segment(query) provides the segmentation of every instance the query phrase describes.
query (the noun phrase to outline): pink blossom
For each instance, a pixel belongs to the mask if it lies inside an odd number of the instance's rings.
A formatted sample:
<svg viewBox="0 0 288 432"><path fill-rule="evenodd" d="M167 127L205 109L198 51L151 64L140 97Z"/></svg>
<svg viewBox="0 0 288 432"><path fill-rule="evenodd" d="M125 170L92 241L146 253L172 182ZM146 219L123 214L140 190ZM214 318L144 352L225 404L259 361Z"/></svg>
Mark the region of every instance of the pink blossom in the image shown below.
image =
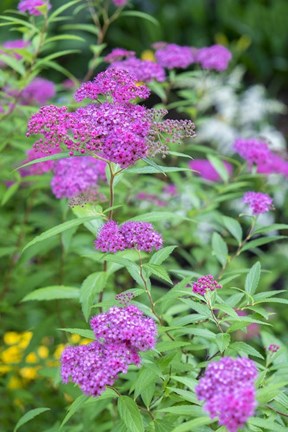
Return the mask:
<svg viewBox="0 0 288 432"><path fill-rule="evenodd" d="M258 215L269 211L272 207L273 202L272 198L268 195L264 193L250 191L250 192L245 193L243 197L243 203L248 204L253 214L254 215Z"/></svg>
<svg viewBox="0 0 288 432"><path fill-rule="evenodd" d="M37 104L42 105L46 104L49 100L54 97L56 93L56 89L54 83L46 79L39 77L37 77L30 82L24 89L21 93L19 99L20 103L24 105L28 105Z"/></svg>
<svg viewBox="0 0 288 432"><path fill-rule="evenodd" d="M129 0L112 0L113 4L117 7L122 7L126 5L128 1Z"/></svg>
<svg viewBox="0 0 288 432"><path fill-rule="evenodd" d="M226 70L230 61L232 57L231 53L228 49L221 45L213 45L211 46L198 49L196 53L196 62L200 63L201 67L204 69L215 70L220 72Z"/></svg>
<svg viewBox="0 0 288 432"><path fill-rule="evenodd" d="M236 432L243 427L249 417L253 416L255 411L256 405L255 383L258 373L254 362L246 358L235 358L225 357L220 360L215 362L211 362L207 367L204 375L200 380L195 389L198 400L204 400L204 408L209 414L211 418L218 417L220 425L224 425L229 432Z"/></svg>
<svg viewBox="0 0 288 432"><path fill-rule="evenodd" d="M113 63L113 62L129 58L134 57L135 57L136 53L133 51L129 51L125 49L121 48L114 48L109 54L105 56L104 60L108 63Z"/></svg>
<svg viewBox="0 0 288 432"><path fill-rule="evenodd" d="M197 172L203 179L215 182L221 181L221 177L220 176L214 167L209 160L203 159L196 159L198 160L193 160L189 162L189 166L192 170ZM233 172L233 168L231 164L225 161L223 161L223 163L227 172L230 177L232 173Z"/></svg>
<svg viewBox="0 0 288 432"><path fill-rule="evenodd" d="M117 61L113 62L110 68L126 70L138 80L136 81L148 83L154 80L160 82L165 81L165 72L162 66L152 61L147 60L143 60L133 57L121 61Z"/></svg>
<svg viewBox="0 0 288 432"><path fill-rule="evenodd" d="M217 282L211 274L208 274L208 275L198 278L197 281L192 284L192 291L203 296L208 291L214 291L214 290L222 288L222 285Z"/></svg>
<svg viewBox="0 0 288 432"><path fill-rule="evenodd" d="M161 44L157 43L153 45L156 49L155 56L158 63L163 67L169 69L173 69L178 68L185 69L194 62L194 56L192 48L188 46L182 46L175 44L166 44L162 42Z"/></svg>
<svg viewBox="0 0 288 432"><path fill-rule="evenodd" d="M276 344L270 344L268 347L268 351L273 352L271 353L276 353L280 348L280 346Z"/></svg>
<svg viewBox="0 0 288 432"><path fill-rule="evenodd" d="M261 164L266 163L270 156L270 151L266 142L262 140L253 138L246 139L244 138L240 138L235 141L233 146L235 151L244 159L251 165L254 164Z"/></svg>
<svg viewBox="0 0 288 432"><path fill-rule="evenodd" d="M39 7L46 6L47 6L48 10L51 8L51 3L50 5L49 0L21 0L18 5L18 9L19 11L24 13L26 12L31 15L38 16L42 15L41 11L40 11Z"/></svg>

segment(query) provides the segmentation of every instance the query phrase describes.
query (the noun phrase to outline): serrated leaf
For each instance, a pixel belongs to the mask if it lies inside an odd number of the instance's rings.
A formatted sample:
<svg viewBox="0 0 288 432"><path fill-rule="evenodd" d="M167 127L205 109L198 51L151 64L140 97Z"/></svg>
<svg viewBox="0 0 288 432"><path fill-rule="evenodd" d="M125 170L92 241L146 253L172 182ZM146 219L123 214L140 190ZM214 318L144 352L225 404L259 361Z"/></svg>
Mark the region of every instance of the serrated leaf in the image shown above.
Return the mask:
<svg viewBox="0 0 288 432"><path fill-rule="evenodd" d="M96 294L102 292L105 287L107 282L108 276L107 272L96 272L91 274L86 278L82 284L80 292L80 300L82 307L83 314L87 322L90 315L91 309L95 300Z"/></svg>
<svg viewBox="0 0 288 432"><path fill-rule="evenodd" d="M214 421L212 420L207 417L201 417L196 419L195 419L185 422L182 424L173 429L172 432L189 432L194 431L196 432L198 427L210 424Z"/></svg>
<svg viewBox="0 0 288 432"><path fill-rule="evenodd" d="M61 430L62 428L68 421L84 404L88 399L88 396L87 396L83 394L81 395L75 399L68 409L68 411L61 424L60 429Z"/></svg>
<svg viewBox="0 0 288 432"><path fill-rule="evenodd" d="M85 223L86 222L91 221L96 218L94 217L96 216L89 216L91 217L87 217L76 219L70 220L56 226L44 232L38 236L36 237L31 241L23 248L22 253L27 249L32 246L36 244L44 241L73 227L75 227Z"/></svg>
<svg viewBox="0 0 288 432"><path fill-rule="evenodd" d="M219 334L217 334L215 340L220 352L223 353L229 345L231 340L231 338L229 334L221 333Z"/></svg>
<svg viewBox="0 0 288 432"><path fill-rule="evenodd" d="M261 272L261 265L259 261L258 260L252 267L249 271L246 277L245 284L245 291L250 294L253 295L256 291L259 283Z"/></svg>
<svg viewBox="0 0 288 432"><path fill-rule="evenodd" d="M287 238L287 236L284 236L280 235L278 236L271 236L254 240L251 241L247 243L246 244L241 250L242 252L248 250L270 243L275 241L280 240Z"/></svg>
<svg viewBox="0 0 288 432"><path fill-rule="evenodd" d="M153 254L149 261L150 264L155 264L160 265L172 254L174 250L177 246L168 246L162 249L161 249Z"/></svg>
<svg viewBox="0 0 288 432"><path fill-rule="evenodd" d="M39 408L33 409L24 414L17 423L14 429L14 432L15 432L22 426L40 414L50 410L50 408L46 408L42 407L44 408Z"/></svg>
<svg viewBox="0 0 288 432"><path fill-rule="evenodd" d="M157 277L169 283L170 284L172 284L172 282L166 269L162 266L154 264L150 264L150 263L148 264L144 264L143 269L144 267L147 271L148 269L148 275L152 274Z"/></svg>
<svg viewBox="0 0 288 432"><path fill-rule="evenodd" d="M228 256L228 249L226 244L222 237L216 232L214 232L212 238L212 248L213 252L217 259L224 268L225 263L226 264Z"/></svg>
<svg viewBox="0 0 288 432"><path fill-rule="evenodd" d="M208 155L207 158L210 162L223 181L227 183L229 179L229 174L223 162L217 157L212 155Z"/></svg>
<svg viewBox="0 0 288 432"><path fill-rule="evenodd" d="M164 342L159 342L156 346L156 350L160 352L164 352L177 349L178 350L179 348L187 346L192 344L190 342L178 341L162 341Z"/></svg>
<svg viewBox="0 0 288 432"><path fill-rule="evenodd" d="M21 302L30 301L49 301L57 299L75 299L79 298L80 292L78 288L72 287L63 286L52 286L38 289L30 293L23 298Z"/></svg>
<svg viewBox="0 0 288 432"><path fill-rule="evenodd" d="M241 244L243 233L242 228L239 222L236 220L232 218L225 216L224 215L223 220L224 224L226 228L233 236L237 241L239 245Z"/></svg>
<svg viewBox="0 0 288 432"><path fill-rule="evenodd" d="M159 26L159 22L152 16L149 14L143 12L137 11L126 11L121 13L121 16L136 17L144 19L154 24L154 25Z"/></svg>
<svg viewBox="0 0 288 432"><path fill-rule="evenodd" d="M118 408L120 417L124 423L127 429L127 432L144 432L144 429L142 417L140 413L137 405L133 399L127 396L120 396L118 399Z"/></svg>
<svg viewBox="0 0 288 432"><path fill-rule="evenodd" d="M71 328L59 328L58 330L73 334L76 334L84 338L90 339L93 340L95 339L95 336L92 330L87 329Z"/></svg>
<svg viewBox="0 0 288 432"><path fill-rule="evenodd" d="M7 54L7 55L4 54L0 54L0 60L3 64L4 63L17 72L22 76L25 74L25 69L21 61L17 60L16 58L11 55Z"/></svg>
<svg viewBox="0 0 288 432"><path fill-rule="evenodd" d="M287 432L287 428L282 426L278 423L274 422L273 421L268 419L253 418L248 421L248 424L258 426L267 430L271 432Z"/></svg>
<svg viewBox="0 0 288 432"><path fill-rule="evenodd" d="M228 347L234 350L239 353L242 352L249 355L263 359L263 356L255 349L251 346L247 344L244 342L235 342Z"/></svg>

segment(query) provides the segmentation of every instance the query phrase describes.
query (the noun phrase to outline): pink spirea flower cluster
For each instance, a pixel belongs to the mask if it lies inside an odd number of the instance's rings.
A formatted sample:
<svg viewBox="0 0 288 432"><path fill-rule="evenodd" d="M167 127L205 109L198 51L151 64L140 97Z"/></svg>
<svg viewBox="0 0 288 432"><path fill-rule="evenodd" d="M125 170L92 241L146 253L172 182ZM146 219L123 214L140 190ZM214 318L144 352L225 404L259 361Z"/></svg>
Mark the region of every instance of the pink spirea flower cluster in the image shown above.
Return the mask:
<svg viewBox="0 0 288 432"><path fill-rule="evenodd" d="M31 105L35 104L42 105L46 104L49 100L55 96L56 92L55 84L49 80L39 77L37 77L31 81L28 85L21 93L20 98L20 102L24 105Z"/></svg>
<svg viewBox="0 0 288 432"><path fill-rule="evenodd" d="M268 351L273 352L271 353L276 353L280 348L280 346L276 344L270 344L268 347Z"/></svg>
<svg viewBox="0 0 288 432"><path fill-rule="evenodd" d="M109 221L103 225L99 232L95 245L96 249L101 250L99 251L114 253L122 250L135 248L143 251L150 252L154 249L159 250L162 246L163 241L160 234L154 230L152 224L144 222L126 222L120 226L114 221Z"/></svg>
<svg viewBox="0 0 288 432"><path fill-rule="evenodd" d="M255 383L258 373L254 362L246 358L240 358L234 359L229 357L225 357L216 362L211 362L206 369L204 376L200 380L195 389L197 398L205 401L204 408L209 414L211 418L218 417L220 425L225 426L229 432L236 432L245 424L249 417L253 416L255 411L256 405Z"/></svg>
<svg viewBox="0 0 288 432"><path fill-rule="evenodd" d="M113 385L119 373L126 373L130 363L138 366L142 363L138 352L153 349L156 343L157 330L155 322L150 318L146 317L136 306L131 305L123 308L117 307L112 307L106 312L93 317L90 322L91 327L97 340L87 345L75 347L69 346L64 350L61 359L61 373L63 382L67 383L71 379L74 383L78 384L83 392L88 395L95 396L99 396L105 389L107 385Z"/></svg>
<svg viewBox="0 0 288 432"><path fill-rule="evenodd" d="M150 90L144 85L137 84L137 78L133 76L127 71L118 69L107 69L106 71L99 73L93 81L82 84L75 94L75 100L79 102L86 98L89 99L96 100L101 95L108 95L112 98L114 102L123 102L121 103L129 102L137 97L140 98L145 99L150 95Z"/></svg>
<svg viewBox="0 0 288 432"><path fill-rule="evenodd" d="M234 150L244 159L248 162L248 166L251 168L252 165L256 165L257 169L257 172L264 174L270 174L274 173L284 175L282 176L288 177L288 161L284 159L279 155L270 150L267 144L264 140L253 138L238 138L234 143Z"/></svg>
<svg viewBox="0 0 288 432"><path fill-rule="evenodd" d="M133 299L134 295L132 292L121 292L115 296L115 299L121 304L125 306L129 306L128 305L131 301Z"/></svg>
<svg viewBox="0 0 288 432"><path fill-rule="evenodd" d="M249 191L251 192L246 192L243 197L243 202L249 206L251 210L253 215L257 215L262 214L269 211L272 208L273 202L272 198L268 195L264 193Z"/></svg>
<svg viewBox="0 0 288 432"><path fill-rule="evenodd" d="M140 95L147 96L149 92L146 86L142 85L138 86L135 80L127 72L111 69L99 74L93 82L84 84L76 93L76 99L80 101L84 98L97 98L101 93L107 97L105 102L91 103L73 112L69 112L67 107L47 106L42 107L39 112L33 115L28 124L27 136L34 134L43 134L41 138L34 144L35 148L44 152L49 152L51 148L57 148L66 147L72 156L75 151L91 154L91 152L99 154L107 160L120 164L124 168L149 155L153 156L157 153L167 153L167 143L180 141L185 137L191 137L195 135L193 122L186 120L162 120L167 111L163 110L148 109L142 106L129 103L130 99Z"/></svg>
<svg viewBox="0 0 288 432"><path fill-rule="evenodd" d="M232 55L230 51L225 47L221 45L211 45L213 46L201 48L197 50L196 55L195 61L200 64L203 69L211 70L215 70L219 72L226 70L231 59Z"/></svg>
<svg viewBox="0 0 288 432"><path fill-rule="evenodd" d="M117 7L122 7L126 5L128 1L129 0L112 0L114 5Z"/></svg>
<svg viewBox="0 0 288 432"><path fill-rule="evenodd" d="M182 46L175 44L168 44L159 42L153 45L156 49L155 55L157 62L163 67L169 69L173 69L178 68L185 69L195 61L194 56L192 48L187 46Z"/></svg>
<svg viewBox="0 0 288 432"><path fill-rule="evenodd" d="M188 165L192 170L197 172L203 179L213 182L217 182L221 181L221 178L219 174L209 160L203 159L196 159L191 161L190 161ZM223 163L227 172L230 177L232 175L233 169L232 165L226 161L223 161Z"/></svg>
<svg viewBox="0 0 288 432"><path fill-rule="evenodd" d="M121 61L117 61L113 62L110 68L119 69L125 70L135 77L138 82L150 82L154 80L160 82L165 81L165 71L161 65L152 61L146 60L142 60L135 57L132 57Z"/></svg>
<svg viewBox="0 0 288 432"><path fill-rule="evenodd" d="M217 282L211 274L209 274L198 278L198 280L192 284L192 291L203 296L207 291L213 291L217 289L221 289L222 285Z"/></svg>
<svg viewBox="0 0 288 432"><path fill-rule="evenodd" d="M108 63L112 63L117 61L122 60L136 56L136 53L134 51L130 51L122 48L114 48L109 54L105 56L104 60Z"/></svg>
<svg viewBox="0 0 288 432"><path fill-rule="evenodd" d="M52 178L51 185L52 191L56 198L74 198L92 187L96 188L98 180L105 178L105 162L96 159L88 156L76 157L62 159L56 162L54 166L54 177Z"/></svg>
<svg viewBox="0 0 288 432"><path fill-rule="evenodd" d="M41 10L40 12L39 7L45 6L49 9L51 8L51 4L50 4L49 0L21 0L18 5L18 10L21 12L26 13L26 12L31 15L38 16L42 15Z"/></svg>

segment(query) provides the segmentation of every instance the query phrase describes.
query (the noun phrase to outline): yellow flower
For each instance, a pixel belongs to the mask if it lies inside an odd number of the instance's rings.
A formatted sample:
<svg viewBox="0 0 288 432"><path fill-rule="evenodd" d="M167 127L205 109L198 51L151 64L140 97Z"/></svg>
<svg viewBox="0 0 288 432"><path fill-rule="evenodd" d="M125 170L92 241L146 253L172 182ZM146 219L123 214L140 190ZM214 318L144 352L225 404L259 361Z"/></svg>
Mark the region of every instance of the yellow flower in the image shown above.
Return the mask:
<svg viewBox="0 0 288 432"><path fill-rule="evenodd" d="M23 387L23 385L21 381L18 377L14 376L13 376L8 380L7 387L11 390L18 389Z"/></svg>
<svg viewBox="0 0 288 432"><path fill-rule="evenodd" d="M21 361L21 352L18 347L19 346L11 346L2 352L2 355L1 355L3 363L9 364L12 363L17 363Z"/></svg>
<svg viewBox="0 0 288 432"><path fill-rule="evenodd" d="M5 374L11 370L12 368L10 366L6 365L0 365L0 374Z"/></svg>
<svg viewBox="0 0 288 432"><path fill-rule="evenodd" d="M59 344L56 348L54 354L54 358L58 359L56 360L60 359L62 353L65 348L65 345L63 344Z"/></svg>
<svg viewBox="0 0 288 432"><path fill-rule="evenodd" d="M79 343L81 338L80 337L78 334L71 334L71 336L69 338L69 342L75 344Z"/></svg>
<svg viewBox="0 0 288 432"><path fill-rule="evenodd" d="M155 53L151 50L144 50L141 55L141 59L144 60L152 61L155 62L156 60L154 54Z"/></svg>
<svg viewBox="0 0 288 432"><path fill-rule="evenodd" d="M21 339L19 343L19 347L22 347L20 348L25 349L29 344L32 338L33 334L32 332L25 332L21 334Z"/></svg>
<svg viewBox="0 0 288 432"><path fill-rule="evenodd" d="M5 344L7 345L11 345L18 344L21 338L21 334L16 332L12 332L6 332L4 335L3 339Z"/></svg>
<svg viewBox="0 0 288 432"><path fill-rule="evenodd" d="M38 356L42 359L46 359L49 355L49 351L47 347L45 346L40 346L37 351Z"/></svg>
<svg viewBox="0 0 288 432"><path fill-rule="evenodd" d="M38 358L34 352L29 353L26 357L25 361L27 362L25 363L36 363L38 362Z"/></svg>
<svg viewBox="0 0 288 432"><path fill-rule="evenodd" d="M25 367L20 369L20 375L24 378L30 380L32 380L36 378L37 374L37 369L39 368L31 367Z"/></svg>
<svg viewBox="0 0 288 432"><path fill-rule="evenodd" d="M90 339L84 338L86 339L82 339L80 343L80 345L84 345L88 344L92 342L92 340Z"/></svg>

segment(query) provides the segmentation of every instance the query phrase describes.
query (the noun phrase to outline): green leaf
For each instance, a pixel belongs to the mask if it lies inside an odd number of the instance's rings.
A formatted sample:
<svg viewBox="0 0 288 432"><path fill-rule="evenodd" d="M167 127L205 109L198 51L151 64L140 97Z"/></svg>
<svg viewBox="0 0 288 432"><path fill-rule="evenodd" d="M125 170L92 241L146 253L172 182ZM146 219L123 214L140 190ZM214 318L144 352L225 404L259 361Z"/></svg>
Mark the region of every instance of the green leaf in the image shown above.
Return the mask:
<svg viewBox="0 0 288 432"><path fill-rule="evenodd" d="M91 309L95 300L96 294L102 292L106 285L107 280L108 276L107 272L95 272L87 277L82 284L80 294L80 300L82 305L82 309L84 316L87 322L89 317Z"/></svg>
<svg viewBox="0 0 288 432"><path fill-rule="evenodd" d="M223 219L224 224L226 228L233 236L237 241L239 246L242 240L243 232L240 223L236 220L232 218L224 216Z"/></svg>
<svg viewBox="0 0 288 432"><path fill-rule="evenodd" d="M14 429L14 432L16 432L20 427L28 422L40 414L50 410L50 408L46 408L42 407L44 408L39 408L33 409L24 414L17 423Z"/></svg>
<svg viewBox="0 0 288 432"><path fill-rule="evenodd" d="M4 206L17 191L20 185L20 183L14 183L7 189L2 198L2 200L1 205Z"/></svg>
<svg viewBox="0 0 288 432"><path fill-rule="evenodd" d="M217 157L212 155L208 155L207 157L210 162L221 178L225 183L227 183L229 179L229 174L223 162Z"/></svg>
<svg viewBox="0 0 288 432"><path fill-rule="evenodd" d="M62 428L68 421L84 404L88 399L88 396L87 396L83 394L81 395L75 399L68 409L68 411L61 424L60 429L61 430Z"/></svg>
<svg viewBox="0 0 288 432"><path fill-rule="evenodd" d="M222 237L216 232L214 232L212 238L212 245L213 253L221 264L224 267L227 261L228 255L228 249L226 244Z"/></svg>
<svg viewBox="0 0 288 432"><path fill-rule="evenodd" d="M172 253L177 246L168 246L162 249L153 254L149 261L150 264L154 264L161 265Z"/></svg>
<svg viewBox="0 0 288 432"><path fill-rule="evenodd" d="M279 240L287 238L287 236L283 236L279 235L280 236L271 236L254 240L247 243L244 246L241 250L242 252L248 250L255 248L259 246L273 242Z"/></svg>
<svg viewBox="0 0 288 432"><path fill-rule="evenodd" d="M59 328L58 330L73 334L76 334L84 338L95 340L95 336L92 330L87 329L71 328Z"/></svg>
<svg viewBox="0 0 288 432"><path fill-rule="evenodd" d="M273 224L271 225L259 228L254 231L254 235L261 234L273 231L284 230L288 230L288 224Z"/></svg>
<svg viewBox="0 0 288 432"><path fill-rule="evenodd" d="M171 284L173 283L171 280L167 271L166 268L160 265L152 264L148 263L150 264L144 264L143 268L144 267L147 271L148 269L148 275L152 274L161 279Z"/></svg>
<svg viewBox="0 0 288 432"><path fill-rule="evenodd" d="M256 291L260 279L261 271L261 265L259 261L252 266L252 267L249 271L246 277L245 284L245 291L250 294L253 295Z"/></svg>
<svg viewBox="0 0 288 432"><path fill-rule="evenodd" d="M287 427L284 427L280 425L280 424L268 419L253 418L248 421L248 425L251 425L258 426L267 430L271 432L287 432Z"/></svg>
<svg viewBox="0 0 288 432"><path fill-rule="evenodd" d="M57 35L46 39L44 45L46 45L46 44L61 40L74 40L84 42L85 40L85 39L79 36L67 34L63 35Z"/></svg>
<svg viewBox="0 0 288 432"><path fill-rule="evenodd" d="M73 0L61 6L54 11L49 17L48 22L50 23L56 20L54 19L57 17L63 12L67 9L74 5L75 5L81 1L82 0Z"/></svg>
<svg viewBox="0 0 288 432"><path fill-rule="evenodd" d="M16 58L11 55L7 54L8 55L2 54L0 54L0 61L5 63L7 65L12 69L19 73L22 77L25 73L25 69L21 61L17 60Z"/></svg>
<svg viewBox="0 0 288 432"><path fill-rule="evenodd" d="M179 348L191 345L191 343L190 342L178 341L162 341L164 342L159 342L156 346L156 350L160 352L164 352L172 350L178 350Z"/></svg>
<svg viewBox="0 0 288 432"><path fill-rule="evenodd" d="M195 417L199 417L203 414L203 410L200 406L186 405L178 405L176 406L159 409L158 412L165 412L178 415L182 415Z"/></svg>
<svg viewBox="0 0 288 432"><path fill-rule="evenodd" d="M243 342L235 342L228 347L234 350L238 353L242 352L249 355L263 359L263 356L255 349L251 346Z"/></svg>
<svg viewBox="0 0 288 432"><path fill-rule="evenodd" d="M137 405L134 400L127 396L120 396L118 399L118 408L120 417L125 424L127 431L132 432L144 432L144 429L142 417L140 413Z"/></svg>
<svg viewBox="0 0 288 432"><path fill-rule="evenodd" d="M57 160L61 159L68 158L70 157L68 152L63 152L40 158L35 159L22 165L18 167L17 166L17 170L21 169L25 167L33 165L37 163L45 162L46 161Z"/></svg>
<svg viewBox="0 0 288 432"><path fill-rule="evenodd" d="M162 166L157 165L157 168L150 166L135 168L130 168L126 169L125 173L142 174L151 174L156 173L160 174L159 173L160 168L162 173L176 172L187 171L191 171L191 169L189 168L172 167Z"/></svg>
<svg viewBox="0 0 288 432"><path fill-rule="evenodd" d="M166 220L171 219L175 219L175 213L169 212L149 212L151 213L146 213L129 219L129 221L136 221L153 222ZM188 219L177 215L178 218L187 220Z"/></svg>
<svg viewBox="0 0 288 432"><path fill-rule="evenodd" d="M27 249L32 246L36 244L44 241L73 227L78 226L85 223L86 222L91 221L97 217L94 216L89 216L91 217L87 217L76 219L70 220L56 226L44 232L38 236L36 237L31 241L23 248L22 253Z"/></svg>
<svg viewBox="0 0 288 432"><path fill-rule="evenodd" d="M80 292L78 288L72 287L63 286L51 286L43 288L38 289L30 293L23 298L21 302L30 301L48 301L58 299L75 299L79 298L79 294Z"/></svg>
<svg viewBox="0 0 288 432"><path fill-rule="evenodd" d="M173 429L172 432L189 432L194 431L196 432L198 427L210 424L214 421L212 420L207 417L200 417L196 419L195 419L185 422L182 424Z"/></svg>
<svg viewBox="0 0 288 432"><path fill-rule="evenodd" d="M223 353L229 345L231 340L231 338L229 334L221 333L216 335L216 343L218 347L220 352Z"/></svg>
<svg viewBox="0 0 288 432"><path fill-rule="evenodd" d="M136 17L144 19L148 21L157 26L159 26L159 23L155 18L148 14L143 12L137 11L126 11L121 13L121 16Z"/></svg>

